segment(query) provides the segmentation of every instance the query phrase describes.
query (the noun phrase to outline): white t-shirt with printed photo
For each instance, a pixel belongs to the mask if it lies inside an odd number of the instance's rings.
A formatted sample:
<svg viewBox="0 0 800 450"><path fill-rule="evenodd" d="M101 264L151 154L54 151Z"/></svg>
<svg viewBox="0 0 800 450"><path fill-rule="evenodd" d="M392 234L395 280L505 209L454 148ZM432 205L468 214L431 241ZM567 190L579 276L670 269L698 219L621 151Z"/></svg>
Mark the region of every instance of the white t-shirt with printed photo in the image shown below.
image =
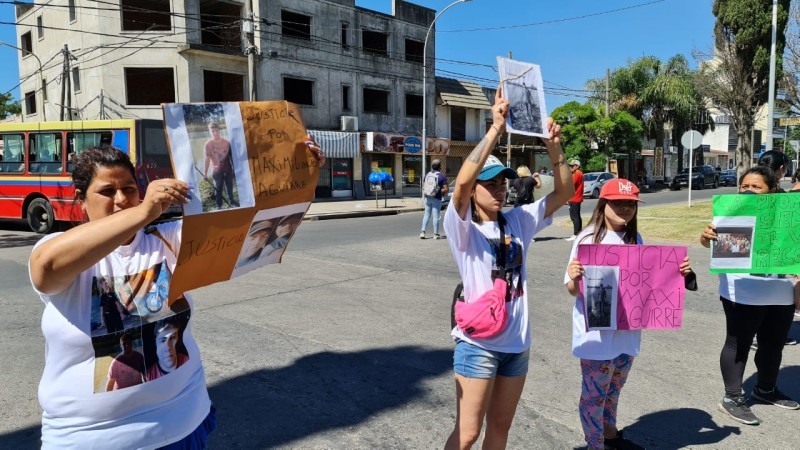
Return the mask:
<svg viewBox="0 0 800 450"><path fill-rule="evenodd" d="M580 293L575 299L573 310L572 353L579 358L591 360L610 360L622 354L637 356L640 348L641 330L586 330L586 319L583 312L584 306L584 298ZM574 241L568 262L573 260L577 256L578 244L592 244L593 227L589 226L580 233ZM600 244L617 245L624 245L624 233L617 233L612 230L608 230ZM570 280L569 274L565 270L564 282L565 286ZM643 244L641 235L637 235L637 244Z"/></svg>
<svg viewBox="0 0 800 450"><path fill-rule="evenodd" d="M526 351L531 345L530 337L525 264L528 248L536 233L552 223L552 216L545 219L546 197L534 203L515 208L503 214L506 221L504 232L511 242L506 248L507 258L506 270L510 272L511 282L509 286L513 300L507 303L508 323L501 333L491 338L481 339L473 339L465 335L458 326L452 328L452 336L488 350L509 353L520 353ZM492 270L496 268L499 255L499 244L500 230L497 222L490 221L477 224L471 220L471 206L467 212L465 221L460 218L452 201L445 214L444 226L464 287L464 298L467 303L473 301L489 290L493 288Z"/></svg>
<svg viewBox="0 0 800 450"><path fill-rule="evenodd" d="M122 246L79 275L69 287L55 295L39 294L45 305L42 321L42 330L46 341L45 366L39 388L39 399L42 410L42 449L126 448L155 448L175 442L188 435L200 425L209 412L210 404L198 347L191 333L191 300L187 296L168 306L166 299L170 279L176 264L176 256L158 236L140 230L129 245ZM119 361L144 361L144 367L128 368L142 372L140 377L129 378L134 384L109 381L111 363L122 354L120 339L125 334L133 343L133 355ZM158 231L174 250L179 250L182 221L158 225ZM176 367L160 363L171 359L164 357L165 348L175 354ZM37 246L58 235L54 234L41 239ZM168 339L174 346L165 347Z"/></svg>

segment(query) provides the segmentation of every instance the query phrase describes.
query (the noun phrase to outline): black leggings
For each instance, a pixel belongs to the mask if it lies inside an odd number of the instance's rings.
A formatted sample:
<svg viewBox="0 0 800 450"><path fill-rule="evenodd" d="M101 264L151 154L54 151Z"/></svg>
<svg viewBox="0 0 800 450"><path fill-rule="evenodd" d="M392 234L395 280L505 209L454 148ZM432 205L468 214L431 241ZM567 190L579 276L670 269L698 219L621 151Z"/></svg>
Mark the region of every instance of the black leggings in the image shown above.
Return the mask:
<svg viewBox="0 0 800 450"><path fill-rule="evenodd" d="M582 228L582 218L580 212L581 206L581 202L568 202L570 218L571 218L573 225L573 235L577 236L581 232Z"/></svg>
<svg viewBox="0 0 800 450"><path fill-rule="evenodd" d="M720 355L720 366L725 386L726 396L741 396L743 376L753 338L757 335L758 347L754 359L757 369L757 387L764 390L772 390L775 386L782 358L782 351L793 320L794 305L766 305L760 306L741 304L720 297L726 317L726 339Z"/></svg>

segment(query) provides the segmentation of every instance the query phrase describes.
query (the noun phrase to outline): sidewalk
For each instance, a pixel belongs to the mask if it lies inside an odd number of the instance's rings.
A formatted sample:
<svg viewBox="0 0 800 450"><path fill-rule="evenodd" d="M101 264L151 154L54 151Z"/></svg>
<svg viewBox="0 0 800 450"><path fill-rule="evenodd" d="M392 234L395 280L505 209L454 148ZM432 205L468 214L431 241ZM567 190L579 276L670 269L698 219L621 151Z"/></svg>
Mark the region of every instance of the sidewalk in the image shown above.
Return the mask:
<svg viewBox="0 0 800 450"><path fill-rule="evenodd" d="M377 203L375 198L360 200L346 200L338 201L334 200L314 201L305 216L304 220L321 220L368 216L393 215L407 212L422 211L423 207L420 198L413 197L395 198L389 198L385 199L379 196Z"/></svg>

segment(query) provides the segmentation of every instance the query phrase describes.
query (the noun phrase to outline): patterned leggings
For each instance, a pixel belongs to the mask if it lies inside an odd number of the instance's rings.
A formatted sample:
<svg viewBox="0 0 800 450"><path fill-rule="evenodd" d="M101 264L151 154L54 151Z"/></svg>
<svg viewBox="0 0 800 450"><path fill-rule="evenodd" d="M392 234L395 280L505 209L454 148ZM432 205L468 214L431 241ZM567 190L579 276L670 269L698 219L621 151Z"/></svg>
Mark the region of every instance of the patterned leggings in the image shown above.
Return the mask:
<svg viewBox="0 0 800 450"><path fill-rule="evenodd" d="M583 380L581 396L579 404L580 417L586 441L590 449L604 449L604 426L616 426L617 407L619 394L627 379L634 357L626 354L622 354L611 360L596 360L580 359Z"/></svg>

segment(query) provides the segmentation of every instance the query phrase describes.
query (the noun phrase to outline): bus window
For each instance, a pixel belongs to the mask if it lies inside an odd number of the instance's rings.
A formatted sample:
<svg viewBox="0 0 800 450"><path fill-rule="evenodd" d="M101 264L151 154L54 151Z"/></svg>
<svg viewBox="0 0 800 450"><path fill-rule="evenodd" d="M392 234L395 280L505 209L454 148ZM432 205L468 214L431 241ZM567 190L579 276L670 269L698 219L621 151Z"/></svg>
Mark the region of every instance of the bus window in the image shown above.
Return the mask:
<svg viewBox="0 0 800 450"><path fill-rule="evenodd" d="M61 174L63 166L62 155L62 133L31 133L29 136L29 172L35 174Z"/></svg>
<svg viewBox="0 0 800 450"><path fill-rule="evenodd" d="M73 169L74 165L73 161L75 157L80 154L88 148L105 146L111 144L112 136L111 131L96 131L92 132L67 132L67 172L71 173Z"/></svg>
<svg viewBox="0 0 800 450"><path fill-rule="evenodd" d="M3 147L2 158L0 158L0 173L22 173L24 169L24 135L20 134L4 134L2 137Z"/></svg>

